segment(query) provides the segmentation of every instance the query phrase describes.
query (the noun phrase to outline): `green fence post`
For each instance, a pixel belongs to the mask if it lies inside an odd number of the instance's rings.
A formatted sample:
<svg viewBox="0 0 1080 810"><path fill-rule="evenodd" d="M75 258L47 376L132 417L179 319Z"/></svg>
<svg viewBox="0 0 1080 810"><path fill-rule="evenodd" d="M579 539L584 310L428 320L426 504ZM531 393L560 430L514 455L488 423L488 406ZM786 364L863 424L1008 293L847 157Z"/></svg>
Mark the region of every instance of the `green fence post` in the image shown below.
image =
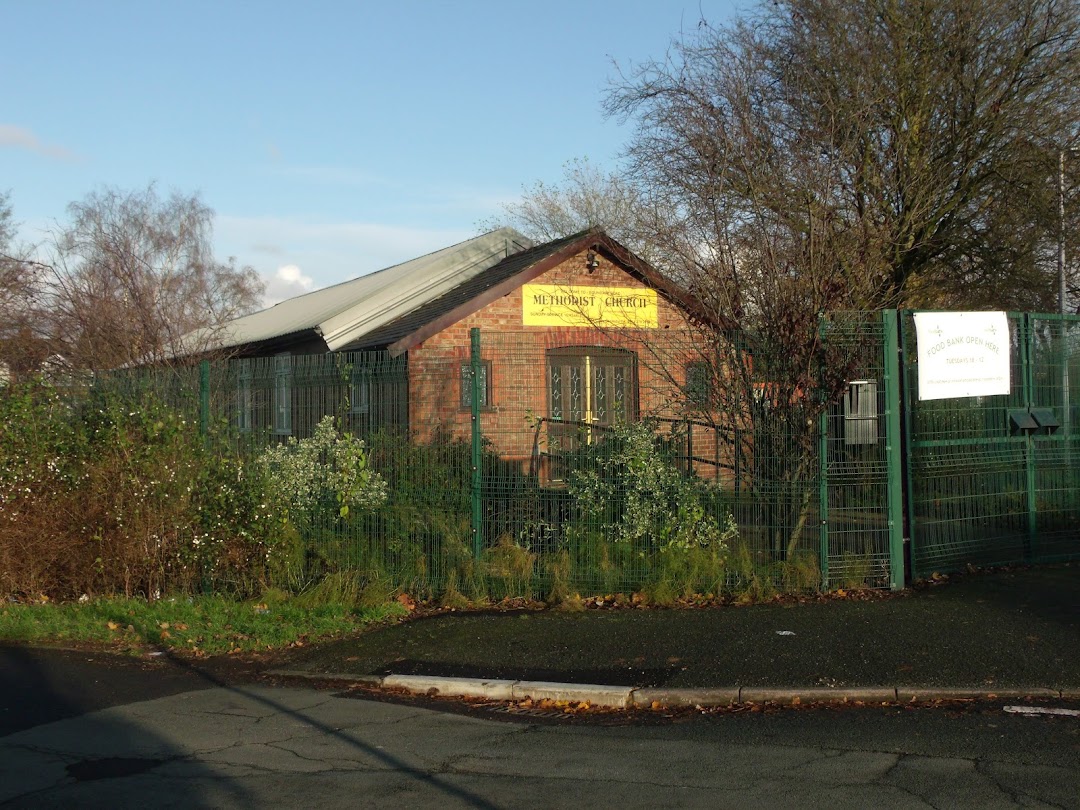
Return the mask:
<svg viewBox="0 0 1080 810"><path fill-rule="evenodd" d="M903 536L904 518L904 497L901 459L902 449L900 415L901 410L899 348L898 341L898 314L896 310L883 310L882 315L884 334L883 348L885 355L883 363L886 405L886 432L885 447L887 466L887 500L888 508L890 589L901 590L905 585Z"/></svg>
<svg viewBox="0 0 1080 810"><path fill-rule="evenodd" d="M819 539L819 566L821 574L821 588L827 590L829 586L829 566L828 491L828 407L826 403L820 416L819 437L819 518L820 522Z"/></svg>
<svg viewBox="0 0 1080 810"><path fill-rule="evenodd" d="M823 590L828 590L829 582L828 476L828 423L829 403L822 402L822 411L819 417L819 544L819 567L821 574L821 586ZM826 338L826 324L824 319L819 319L819 338L823 343Z"/></svg>
<svg viewBox="0 0 1080 810"><path fill-rule="evenodd" d="M199 427L200 433L204 438L208 436L210 416L210 364L208 360L203 360L200 364L200 416Z"/></svg>
<svg viewBox="0 0 1080 810"><path fill-rule="evenodd" d="M900 353L899 367L901 375L901 397L903 432L903 456L906 461L903 471L903 483L906 503L905 512L908 532L911 575L913 580L921 575L916 562L919 539L917 517L915 512L914 465L913 438L915 401L912 394L912 386L910 376L909 352L910 334L908 330L909 311L901 310L898 314L900 335L899 346Z"/></svg>
<svg viewBox="0 0 1080 810"><path fill-rule="evenodd" d="M1025 431L1025 462L1027 501L1027 537L1024 547L1024 560L1030 562L1034 554L1037 537L1037 491L1035 447L1034 439L1031 431ZM1033 336L1034 330L1031 325L1030 314L1024 313L1019 320L1021 361L1024 408L1030 410L1034 402L1033 351Z"/></svg>
<svg viewBox="0 0 1080 810"><path fill-rule="evenodd" d="M482 436L480 418L482 370L480 334L480 328L471 328L470 334L471 422L471 526L475 559L480 560L482 546Z"/></svg>

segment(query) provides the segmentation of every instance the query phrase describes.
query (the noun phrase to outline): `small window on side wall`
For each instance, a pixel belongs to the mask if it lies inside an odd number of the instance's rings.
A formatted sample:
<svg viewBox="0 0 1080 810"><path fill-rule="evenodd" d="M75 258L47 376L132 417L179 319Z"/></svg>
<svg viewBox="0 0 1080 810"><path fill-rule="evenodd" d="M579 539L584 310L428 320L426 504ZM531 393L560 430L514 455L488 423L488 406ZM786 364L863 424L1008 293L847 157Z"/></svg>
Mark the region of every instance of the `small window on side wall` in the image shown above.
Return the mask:
<svg viewBox="0 0 1080 810"><path fill-rule="evenodd" d="M684 394L688 406L693 409L706 410L710 407L713 391L713 377L711 364L704 360L697 360L686 363Z"/></svg>
<svg viewBox="0 0 1080 810"><path fill-rule="evenodd" d="M254 399L253 392L253 374L250 361L246 360L240 360L237 378L236 403L236 417L237 429L241 432L250 432L253 428Z"/></svg>
<svg viewBox="0 0 1080 810"><path fill-rule="evenodd" d="M368 373L361 369L354 369L351 374L349 394L350 400L350 413L355 414L367 414L370 410L370 378Z"/></svg>
<svg viewBox="0 0 1080 810"><path fill-rule="evenodd" d="M460 367L459 405L461 409L472 410L472 368L470 363L463 363ZM479 408L484 409L490 407L491 399L491 361L481 361L479 368L479 387L480 395Z"/></svg>
<svg viewBox="0 0 1080 810"><path fill-rule="evenodd" d="M286 353L275 357L274 372L273 411L274 433L278 435L291 435L291 425L292 407L291 384L292 371L290 354Z"/></svg>

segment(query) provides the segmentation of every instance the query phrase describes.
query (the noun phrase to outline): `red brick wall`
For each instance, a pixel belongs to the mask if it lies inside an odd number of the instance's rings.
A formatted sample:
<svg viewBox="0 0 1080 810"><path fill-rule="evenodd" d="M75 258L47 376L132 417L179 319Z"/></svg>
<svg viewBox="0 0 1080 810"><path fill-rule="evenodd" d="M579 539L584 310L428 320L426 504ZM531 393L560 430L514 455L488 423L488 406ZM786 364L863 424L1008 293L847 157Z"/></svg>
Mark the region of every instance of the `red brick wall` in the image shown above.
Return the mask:
<svg viewBox="0 0 1080 810"><path fill-rule="evenodd" d="M481 357L491 363L490 400L481 417L482 431L503 457L529 460L536 434L530 418L548 416L547 349L569 346L598 346L619 347L635 351L638 357L639 411L641 415L670 414L684 380L685 359L692 355L690 330L681 310L658 295L658 328L652 329L528 326L522 324L522 289L518 289L444 330L409 352L410 424L420 440L429 440L439 429L466 439L470 434L470 411L460 407L461 365L470 362L470 330L477 326L481 331ZM530 283L580 287L597 286L643 288L641 283L600 254L598 267L589 272L584 250Z"/></svg>

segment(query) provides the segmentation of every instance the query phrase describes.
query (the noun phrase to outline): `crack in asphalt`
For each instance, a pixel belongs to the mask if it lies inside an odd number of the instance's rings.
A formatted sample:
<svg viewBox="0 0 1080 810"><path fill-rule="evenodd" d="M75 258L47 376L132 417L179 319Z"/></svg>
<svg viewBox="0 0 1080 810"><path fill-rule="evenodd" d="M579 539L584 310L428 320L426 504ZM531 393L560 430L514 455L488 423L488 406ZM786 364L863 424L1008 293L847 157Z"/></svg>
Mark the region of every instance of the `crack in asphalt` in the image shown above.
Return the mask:
<svg viewBox="0 0 1080 810"><path fill-rule="evenodd" d="M1047 800L1033 797L1017 788L1011 788L987 770L990 765L1008 764L995 761L984 761L976 760L974 764L976 773L991 783L1002 793L1010 798L1018 807L1029 806L1035 802L1060 810L1068 810L1068 806L1052 803Z"/></svg>

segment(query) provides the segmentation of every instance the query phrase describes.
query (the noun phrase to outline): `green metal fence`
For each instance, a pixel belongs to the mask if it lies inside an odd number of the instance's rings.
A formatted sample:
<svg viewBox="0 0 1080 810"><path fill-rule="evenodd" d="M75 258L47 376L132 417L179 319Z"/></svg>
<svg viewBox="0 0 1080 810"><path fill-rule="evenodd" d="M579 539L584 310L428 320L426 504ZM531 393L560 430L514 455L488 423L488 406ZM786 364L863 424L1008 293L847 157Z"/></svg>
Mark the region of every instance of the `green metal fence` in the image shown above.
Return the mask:
<svg viewBox="0 0 1080 810"><path fill-rule="evenodd" d="M473 332L456 342L430 343L406 357L377 352L228 360L186 369L113 374L110 385L156 392L223 447L253 459L269 447L310 436L324 416L366 442L370 468L387 482L388 499L376 509L342 515L332 507L304 526L294 585L336 570L377 570L399 587L422 593L456 592L493 597L570 592L599 594L647 589L662 597L834 586L902 587L905 579L905 536L910 538L910 572L916 576L978 564L1062 558L1080 553L1076 424L1080 414L1080 319L1010 315L1014 389L1009 397L919 402L912 313L885 312L829 318L821 327L817 369L795 388L778 385L754 336L732 334L708 340L687 332L613 330L583 341L553 330ZM1063 426L1052 435L1010 434L1008 413L1038 407L1055 409Z"/></svg>
<svg viewBox="0 0 1080 810"><path fill-rule="evenodd" d="M818 434L821 445L819 483L821 557L826 568L826 584L837 586L867 584L878 587L900 588L904 584L901 469L898 452L900 447L899 368L896 359L896 312L886 312L870 316L855 315L834 320L830 327L848 351L834 359L847 362L846 384L836 391L837 396L824 409Z"/></svg>
<svg viewBox="0 0 1080 810"><path fill-rule="evenodd" d="M1046 561L1080 555L1080 480L1077 465L1077 386L1080 382L1080 318L1016 313L1009 314L1011 393L1007 395L920 401L913 313L903 313L902 332L905 392L908 521L912 545L911 564L913 577L975 565ZM1023 417L1035 411L1049 412L1058 427L1023 427Z"/></svg>

